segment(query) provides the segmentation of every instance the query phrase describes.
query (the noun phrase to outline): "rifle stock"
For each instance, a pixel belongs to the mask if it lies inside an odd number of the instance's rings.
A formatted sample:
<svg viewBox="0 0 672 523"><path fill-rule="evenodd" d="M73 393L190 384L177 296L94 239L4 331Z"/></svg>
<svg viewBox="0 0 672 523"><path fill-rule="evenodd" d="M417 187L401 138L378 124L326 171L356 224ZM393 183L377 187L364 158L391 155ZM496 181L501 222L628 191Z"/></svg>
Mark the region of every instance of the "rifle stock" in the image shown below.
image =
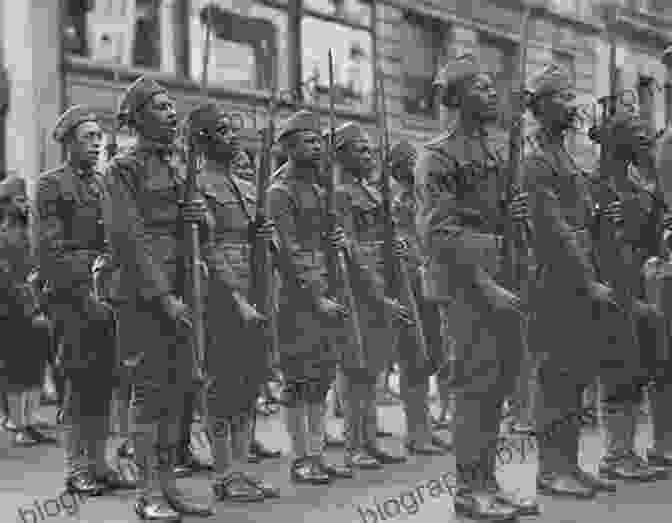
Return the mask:
<svg viewBox="0 0 672 523"><path fill-rule="evenodd" d="M334 144L336 123L335 125L333 53L329 50L329 136L327 144L328 174L325 178L325 186L327 194L327 210L330 231L334 229L337 221L337 213L335 205L335 188L339 183L337 171L334 167L335 163L335 152ZM359 314L358 304L352 288L349 269L349 262L347 254L344 249L338 249L336 253L337 270L343 287L343 292L349 312L349 317L356 346L356 363L359 368L366 368L366 359L364 349L364 342ZM330 285L332 294L336 295L338 285L333 277Z"/></svg>
<svg viewBox="0 0 672 523"><path fill-rule="evenodd" d="M386 223L385 248L386 263L391 267L386 270L386 279L392 283L394 273L398 274L401 295L408 305L413 325L414 333L421 357L425 361L429 360L429 354L422 320L419 307L413 287L406 260L401 259L397 261L393 253L393 244L395 236L394 224L391 209L389 162L389 132L386 117L385 94L383 72L379 70L377 75L379 79L378 96L379 103L377 108L379 113L380 141L381 188L383 197L383 206Z"/></svg>

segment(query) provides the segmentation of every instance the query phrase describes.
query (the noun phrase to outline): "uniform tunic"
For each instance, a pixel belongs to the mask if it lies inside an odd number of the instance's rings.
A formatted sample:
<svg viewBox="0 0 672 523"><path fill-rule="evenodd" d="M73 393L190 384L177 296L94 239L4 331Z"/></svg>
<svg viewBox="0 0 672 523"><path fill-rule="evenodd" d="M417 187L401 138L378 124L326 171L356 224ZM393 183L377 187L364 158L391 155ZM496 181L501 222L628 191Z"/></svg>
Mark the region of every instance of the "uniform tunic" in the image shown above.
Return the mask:
<svg viewBox="0 0 672 523"><path fill-rule="evenodd" d="M392 202L392 212L396 225L398 234L410 243L410 255L407 263L408 271L415 294L424 330L429 358L425 359L420 357L414 329L401 329L398 344L398 355L408 376L411 386L426 382L428 377L442 368L447 361L447 351L441 335L441 320L438 308L434 305L426 302L421 295L419 269L423 262L422 248L415 227L416 201L412 191L400 190Z"/></svg>
<svg viewBox="0 0 672 523"><path fill-rule="evenodd" d="M212 269L215 273L208 290L207 317L208 342L207 361L209 374L216 379L211 391L215 400L212 412L216 413L221 409L224 414L231 416L250 409L256 399L259 389L268 374L266 367L266 351L271 341L268 333L255 328L245 327L231 295L231 288L217 275L226 274L232 269L246 295L250 289L250 226L254 219L256 192L254 185L237 177L228 177L222 173L206 172L201 175L206 198L214 217L214 228L212 234Z"/></svg>
<svg viewBox="0 0 672 523"><path fill-rule="evenodd" d="M275 222L279 239L279 250L278 261L281 277L278 293L278 331L281 368L288 382L300 380L314 380L330 383L334 376L337 359L331 340L339 326L330 324L316 312L317 301L328 294L328 272L327 267L328 247L323 236L327 228L325 192L315 183L311 172L301 172L285 164L274 176L268 192L271 219Z"/></svg>
<svg viewBox="0 0 672 523"><path fill-rule="evenodd" d="M192 385L192 334L168 318L160 304L160 297L178 292L177 271L182 234L179 230L179 202L184 198L185 178L170 162L166 152L158 146L133 149L112 161L107 178L107 189L110 204L106 206L106 223L113 255L120 269L119 284L119 335L122 359L137 364L134 371L134 381L152 393L151 400L146 400L145 407L148 416L157 419L170 409L174 412L180 412L184 394ZM240 287L232 271L215 271L216 279L225 280L232 289ZM206 233L203 237L202 255L209 267L213 266Z"/></svg>
<svg viewBox="0 0 672 523"><path fill-rule="evenodd" d="M530 328L530 346L533 350L542 351L548 354L547 367L562 371L570 368L577 383L586 383L598 373L602 336L605 326L592 315L595 311L587 293L590 282L595 280L596 274L591 258L592 246L591 233L593 201L589 189L588 181L578 169L564 147L548 143L540 134L535 151L526 160L524 185L530 196L531 216L534 228L534 251L540 270L532 306L535 312Z"/></svg>
<svg viewBox="0 0 672 523"><path fill-rule="evenodd" d="M359 308L360 321L364 343L366 370L358 367L356 355L357 348L353 336L343 336L338 339L338 346L341 356L341 365L345 372L364 372L372 377L377 376L388 368L390 362L394 357L393 349L398 335L380 298L384 295L384 280L380 275L385 273L384 260L384 248L385 220L380 191L374 186L365 182L354 181L342 185L336 189L337 210L347 235L353 243L352 250L358 258L361 269L353 271L352 286Z"/></svg>
<svg viewBox="0 0 672 523"><path fill-rule="evenodd" d="M91 297L92 283L92 263L105 249L102 222L102 202L104 195L103 181L101 175L95 172L77 172L69 163L59 168L42 174L38 180L36 198L38 251L42 276L49 282L51 293L49 300L49 312L62 336L62 364L66 375L78 381L78 392L87 391L80 397L82 409L97 409L103 395L107 394L113 383L115 360L114 322L110 314ZM83 382L92 385L87 387Z"/></svg>
<svg viewBox="0 0 672 523"><path fill-rule="evenodd" d="M474 392L488 391L506 394L512 391L519 372L523 349L521 317L515 310L495 310L486 297L500 286L495 282L500 266L501 235L503 220L501 201L505 193L505 180L501 173L503 159L485 137L467 135L457 126L429 142L420 153L415 174L417 205L416 224L428 258L427 284L429 295L453 298L452 305L442 308L450 323L450 334L454 337L456 354L455 385Z"/></svg>

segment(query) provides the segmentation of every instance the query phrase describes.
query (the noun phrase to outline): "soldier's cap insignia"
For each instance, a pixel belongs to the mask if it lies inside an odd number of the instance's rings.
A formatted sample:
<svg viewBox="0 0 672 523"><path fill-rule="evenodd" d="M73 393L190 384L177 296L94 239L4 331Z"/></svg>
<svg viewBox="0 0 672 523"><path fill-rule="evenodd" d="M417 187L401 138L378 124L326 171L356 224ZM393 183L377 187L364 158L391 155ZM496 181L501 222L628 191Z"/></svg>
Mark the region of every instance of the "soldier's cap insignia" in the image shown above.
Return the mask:
<svg viewBox="0 0 672 523"><path fill-rule="evenodd" d="M55 125L52 135L55 141L59 142L63 142L68 135L81 124L87 122L99 122L99 117L90 107L81 105L76 105L71 107L60 116Z"/></svg>
<svg viewBox="0 0 672 523"><path fill-rule="evenodd" d="M317 134L321 134L321 126L319 116L314 113L307 110L301 110L289 117L282 125L278 135L278 140L282 140L298 132L313 132Z"/></svg>
<svg viewBox="0 0 672 523"><path fill-rule="evenodd" d="M527 88L528 92L532 97L537 98L546 95L550 95L567 90L571 90L574 87L569 73L566 68L556 63L552 63L546 65L538 72L530 77L527 83Z"/></svg>
<svg viewBox="0 0 672 523"><path fill-rule="evenodd" d="M167 92L165 88L160 85L154 80L144 76L141 76L130 85L122 96L119 106L119 115L130 119L135 114L155 95Z"/></svg>
<svg viewBox="0 0 672 523"><path fill-rule="evenodd" d="M336 150L339 150L347 144L359 141L369 141L369 137L362 127L358 124L353 122L346 122L334 130L334 146ZM328 139L330 135L330 131L326 131L324 134L325 139Z"/></svg>

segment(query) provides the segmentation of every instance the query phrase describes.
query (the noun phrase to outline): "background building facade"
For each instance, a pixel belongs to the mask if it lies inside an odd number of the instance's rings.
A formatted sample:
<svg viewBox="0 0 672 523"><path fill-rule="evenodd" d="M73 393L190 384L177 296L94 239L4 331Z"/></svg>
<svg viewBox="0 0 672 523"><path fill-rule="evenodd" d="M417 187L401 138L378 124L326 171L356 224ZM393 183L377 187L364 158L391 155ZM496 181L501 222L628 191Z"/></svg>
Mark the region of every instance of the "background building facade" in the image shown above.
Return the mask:
<svg viewBox="0 0 672 523"><path fill-rule="evenodd" d="M4 166L18 171L32 181L41 169L59 164L62 152L49 135L57 115L71 103L94 105L103 115L110 130L120 94L138 75L149 72L173 92L181 114L202 101L201 82L206 3L218 7L211 18L214 36L208 73L208 97L243 115L249 128L264 126L266 119L265 105L272 85L277 85L287 103L281 106L280 117L294 108L291 102L314 106L327 118L328 48L334 48L338 120L355 119L371 129L375 137L376 107L374 84L379 73L385 79L388 119L393 142L403 137L418 145L441 128L441 122L452 115L441 113L432 96L431 80L447 58L462 52L474 52L496 75L502 94L502 128L506 128L509 90L515 67L522 9L518 0L111 0L0 0L0 60L4 60L11 83L10 105L6 120ZM580 95L587 105L608 92L608 50L592 0L548 0L549 11L533 20L528 56L530 73L552 60L569 66ZM642 113L656 130L664 126L664 70L658 59L672 37L672 6L668 0L624 0L625 7L618 25L618 60L620 84L638 95ZM596 152L582 132L572 142L588 167ZM253 149L259 144L251 132L247 146Z"/></svg>

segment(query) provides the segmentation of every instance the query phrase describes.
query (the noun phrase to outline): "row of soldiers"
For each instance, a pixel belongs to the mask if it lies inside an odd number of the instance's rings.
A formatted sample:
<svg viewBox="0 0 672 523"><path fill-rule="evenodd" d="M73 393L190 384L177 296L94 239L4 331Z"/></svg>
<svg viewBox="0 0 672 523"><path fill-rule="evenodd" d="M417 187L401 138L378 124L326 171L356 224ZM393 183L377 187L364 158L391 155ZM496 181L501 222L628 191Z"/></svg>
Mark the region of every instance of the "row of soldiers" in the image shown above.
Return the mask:
<svg viewBox="0 0 672 523"><path fill-rule="evenodd" d="M300 110L286 121L277 138L288 160L275 174L267 192L269 220L254 220L255 187L230 172L239 137L232 118L214 103L197 107L179 127L174 101L163 87L144 76L129 86L120 105L119 120L136 135L138 143L97 172L104 139L98 115L84 106L71 107L59 120L53 135L69 152L64 166L39 176L35 201L35 240L48 315L59 343L66 380L64 434L68 489L90 495L107 489L139 487L136 512L142 519L177 520L181 514L212 515L212 506L191 502L175 483L186 423L198 403L212 435L214 452L213 491L217 499L253 501L276 497L279 491L246 469L256 397L269 376L270 319L251 300L250 258L254 242L268 242L277 278L273 307L286 425L292 444L291 480L321 485L353 476L353 469L377 468L406 460L382 451L377 442L376 381L394 359L400 363L408 429L407 448L411 453L439 455L449 446L431 434L427 404L428 380L435 373L448 373L457 396L454 443L460 487L454 502L458 513L497 522L540 513L537 501L503 491L494 473L503 401L513 395L527 352L539 361L541 394L537 423L538 434L555 425L553 438L540 438L539 492L585 499L615 488L613 479L648 481L664 477L672 463L672 436L661 409L670 393L667 321L657 305L633 297L638 344L632 343L627 305L621 300L600 246L606 228L616 228L619 260L629 251L631 264L640 267L651 253L650 232L660 201L641 179L655 179L654 137L635 115L622 111L601 128L604 169L623 173L627 181L610 201L596 200L600 183L579 170L564 143L576 115L576 97L567 71L552 64L530 79L528 107L539 127L525 161L523 190L508 199L502 169L507 157L486 131L497 118L497 96L492 79L469 54L449 63L436 78L442 104L458 111L456 123L416 153L408 145L397 147L394 256L408 264L427 342L426 352L412 333L411 304L390 297L383 270L385 215L380 187L372 181L376 167L371 140L360 126L351 122L325 134L315 113ZM583 389L598 376L605 385L608 452L600 466L600 478L578 466L579 426L556 423L580 409ZM203 365L211 382L203 394L191 326L197 318L184 298L180 260L185 224L199 230L207 342ZM105 461L111 393L129 382L132 447L140 472L137 483L120 477ZM502 227L507 219L529 228L535 260L532 283L524 296L506 287L501 277ZM324 461L326 395L334 381L345 410L346 455L343 467ZM635 453L634 440L641 390L654 377L655 446L644 460ZM185 170L174 160L178 126L198 157L198 198L189 198ZM336 217L329 214L323 167L325 137L335 145ZM345 271L338 269L339 252L345 256ZM345 293L346 286L353 290L355 309Z"/></svg>

